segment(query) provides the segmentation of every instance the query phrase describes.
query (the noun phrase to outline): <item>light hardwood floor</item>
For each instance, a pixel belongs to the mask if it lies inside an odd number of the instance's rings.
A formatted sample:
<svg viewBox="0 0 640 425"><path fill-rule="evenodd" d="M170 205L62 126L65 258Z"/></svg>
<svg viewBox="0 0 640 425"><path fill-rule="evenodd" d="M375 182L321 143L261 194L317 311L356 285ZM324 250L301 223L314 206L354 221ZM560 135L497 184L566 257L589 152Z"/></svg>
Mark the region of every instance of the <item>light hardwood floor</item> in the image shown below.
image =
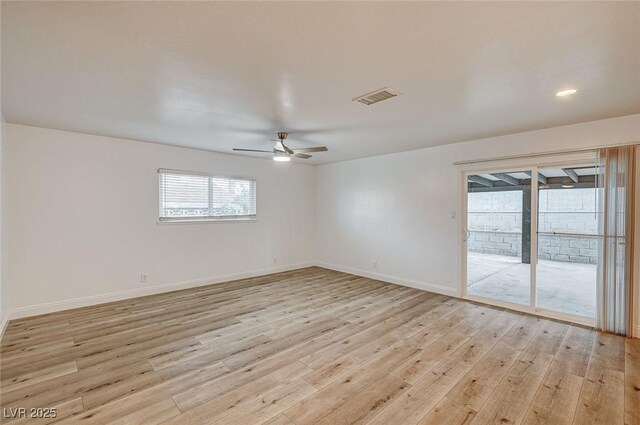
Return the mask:
<svg viewBox="0 0 640 425"><path fill-rule="evenodd" d="M640 424L640 341L603 334L584 328L319 268L311 268L11 321L2 342L0 394L4 417L19 408L57 408L56 419L4 419L4 423L161 424L357 424Z"/></svg>

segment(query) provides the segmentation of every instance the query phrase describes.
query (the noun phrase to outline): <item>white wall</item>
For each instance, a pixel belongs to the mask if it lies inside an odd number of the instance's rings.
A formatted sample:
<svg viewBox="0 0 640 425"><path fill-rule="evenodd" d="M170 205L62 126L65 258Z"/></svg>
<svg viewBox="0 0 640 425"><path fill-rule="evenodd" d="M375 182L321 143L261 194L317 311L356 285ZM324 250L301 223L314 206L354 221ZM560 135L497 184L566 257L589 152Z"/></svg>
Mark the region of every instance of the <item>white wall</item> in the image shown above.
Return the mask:
<svg viewBox="0 0 640 425"><path fill-rule="evenodd" d="M4 118L0 115L0 338L2 335L8 322L9 312L9 307L7 298L8 288L7 281L5 277L8 267L6 267L7 263L5 256L8 251L5 246L5 221L6 215L4 211L6 203L3 200L5 193L4 187L6 183L3 173L5 172L5 167L3 167L4 159L3 151L4 149L3 136L5 125Z"/></svg>
<svg viewBox="0 0 640 425"><path fill-rule="evenodd" d="M8 224L4 228L11 251L5 255L10 266L8 272L12 317L27 315L154 292L164 285L200 279L222 280L307 265L313 260L314 168L307 165L271 161L154 144L11 124L6 124L4 162L9 182L6 195ZM158 167L257 177L258 189L257 222L158 225ZM149 275L147 284L139 282L142 273Z"/></svg>
<svg viewBox="0 0 640 425"><path fill-rule="evenodd" d="M461 197L460 168L452 164L457 161L526 154L640 141L640 114L617 118L479 140L456 144L318 166L316 172L316 258L322 265L370 276L380 276L388 280L449 294L457 294L460 286L460 236L459 225Z"/></svg>

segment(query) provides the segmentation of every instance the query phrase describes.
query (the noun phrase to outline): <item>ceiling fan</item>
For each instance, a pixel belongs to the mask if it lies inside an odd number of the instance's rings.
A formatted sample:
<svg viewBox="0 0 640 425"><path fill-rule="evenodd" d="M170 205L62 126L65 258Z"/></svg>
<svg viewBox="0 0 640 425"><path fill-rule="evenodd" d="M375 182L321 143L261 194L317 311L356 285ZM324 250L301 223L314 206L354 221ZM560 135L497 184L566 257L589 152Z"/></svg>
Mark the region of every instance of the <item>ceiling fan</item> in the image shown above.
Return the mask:
<svg viewBox="0 0 640 425"><path fill-rule="evenodd" d="M273 161L290 161L291 157L306 159L313 157L307 153L328 151L327 147L322 146L318 147L314 147L291 149L284 144L284 140L288 137L288 132L278 132L277 135L278 139L271 139L275 142L273 151L265 150L246 149L238 148L234 148L233 151L253 152L270 153L274 154Z"/></svg>

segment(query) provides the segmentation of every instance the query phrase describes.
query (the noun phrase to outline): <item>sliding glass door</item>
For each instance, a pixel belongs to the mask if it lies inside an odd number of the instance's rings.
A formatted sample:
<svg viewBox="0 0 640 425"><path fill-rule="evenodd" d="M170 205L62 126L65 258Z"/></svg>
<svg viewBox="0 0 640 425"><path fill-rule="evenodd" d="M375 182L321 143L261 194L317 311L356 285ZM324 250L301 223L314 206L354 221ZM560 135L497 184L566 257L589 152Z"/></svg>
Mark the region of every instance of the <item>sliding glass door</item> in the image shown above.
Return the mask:
<svg viewBox="0 0 640 425"><path fill-rule="evenodd" d="M463 271L464 278L463 293L465 297L479 301L591 324L595 316L595 302L598 249L595 182L597 171L593 164L568 164L563 166L471 172L465 174L465 213L463 229L464 252Z"/></svg>
<svg viewBox="0 0 640 425"><path fill-rule="evenodd" d="M531 169L499 172L470 174L467 177L467 293L473 296L522 305L531 305L531 238L532 210Z"/></svg>
<svg viewBox="0 0 640 425"><path fill-rule="evenodd" d="M595 319L596 297L596 280L598 256L597 217L596 168L592 165L541 168L539 172L543 180L539 183L538 200L538 259L536 280L537 296L537 306L541 309Z"/></svg>

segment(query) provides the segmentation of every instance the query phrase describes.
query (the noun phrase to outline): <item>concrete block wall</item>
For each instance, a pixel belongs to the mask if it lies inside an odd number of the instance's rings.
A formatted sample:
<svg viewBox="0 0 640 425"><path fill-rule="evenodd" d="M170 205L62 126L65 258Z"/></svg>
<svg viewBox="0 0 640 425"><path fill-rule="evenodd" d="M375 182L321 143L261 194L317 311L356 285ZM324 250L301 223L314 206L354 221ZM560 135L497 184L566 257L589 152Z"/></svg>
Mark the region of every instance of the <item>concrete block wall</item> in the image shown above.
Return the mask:
<svg viewBox="0 0 640 425"><path fill-rule="evenodd" d="M540 235L538 239L538 258L548 260L565 262L597 264L598 259L598 240L596 236L575 236L553 235Z"/></svg>
<svg viewBox="0 0 640 425"><path fill-rule="evenodd" d="M597 234L597 223L594 217L593 213L540 213L539 218L539 231L544 232L582 233L587 234Z"/></svg>
<svg viewBox="0 0 640 425"><path fill-rule="evenodd" d="M478 230L504 232L521 232L522 226L522 212L472 212L470 211L468 215L468 223L469 229Z"/></svg>
<svg viewBox="0 0 640 425"><path fill-rule="evenodd" d="M598 254L598 241L596 236L540 235L538 239L538 258L545 260L579 263L597 264ZM510 232L471 231L467 244L468 250L474 252L520 257L522 248L522 239L520 233Z"/></svg>
<svg viewBox="0 0 640 425"><path fill-rule="evenodd" d="M539 231L544 232L554 232L573 233L596 234L597 230L596 201L596 191L593 189L553 189L549 190L541 190L539 198Z"/></svg>
<svg viewBox="0 0 640 425"><path fill-rule="evenodd" d="M539 232L552 232L571 233L576 235L539 235L539 259L558 261L597 264L597 237L592 235L597 234L596 201L594 189L551 189L540 191L539 202ZM522 248L522 191L509 191L507 192L478 192L469 194L468 211L468 226L470 233L467 243L469 251L520 257Z"/></svg>
<svg viewBox="0 0 640 425"><path fill-rule="evenodd" d="M472 231L471 230L467 243L467 249L472 252L519 257L521 255L522 239L521 233L513 232Z"/></svg>

